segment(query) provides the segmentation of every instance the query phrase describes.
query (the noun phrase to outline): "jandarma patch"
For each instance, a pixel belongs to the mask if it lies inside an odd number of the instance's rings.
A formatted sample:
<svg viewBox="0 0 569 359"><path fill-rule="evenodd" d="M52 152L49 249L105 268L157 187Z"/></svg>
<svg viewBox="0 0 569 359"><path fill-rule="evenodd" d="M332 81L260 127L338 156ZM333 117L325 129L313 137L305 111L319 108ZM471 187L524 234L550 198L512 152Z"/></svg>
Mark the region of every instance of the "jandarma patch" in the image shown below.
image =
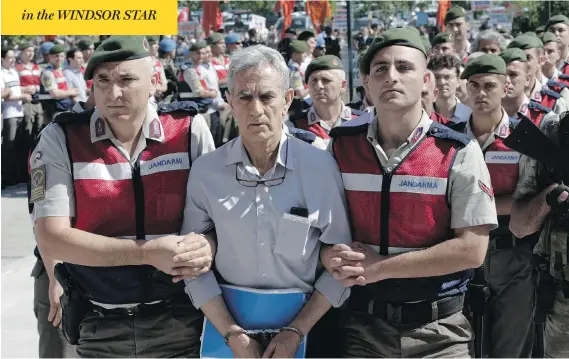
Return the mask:
<svg viewBox="0 0 569 359"><path fill-rule="evenodd" d="M36 168L31 171L31 186L30 197L29 201L32 203L45 199L46 191L46 169L45 165L43 165L37 168Z"/></svg>

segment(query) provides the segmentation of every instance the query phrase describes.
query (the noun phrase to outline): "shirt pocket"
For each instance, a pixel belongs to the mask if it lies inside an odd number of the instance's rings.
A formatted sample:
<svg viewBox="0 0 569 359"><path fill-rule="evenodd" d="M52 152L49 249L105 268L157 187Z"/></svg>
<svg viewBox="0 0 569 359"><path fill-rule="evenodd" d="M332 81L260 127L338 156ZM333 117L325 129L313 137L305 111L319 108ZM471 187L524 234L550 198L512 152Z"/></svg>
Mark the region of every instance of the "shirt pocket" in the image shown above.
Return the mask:
<svg viewBox="0 0 569 359"><path fill-rule="evenodd" d="M308 238L308 234L310 227L309 219L307 218L285 213L281 218L280 217L275 249L275 253L288 261L295 261L304 260L306 257L306 245Z"/></svg>

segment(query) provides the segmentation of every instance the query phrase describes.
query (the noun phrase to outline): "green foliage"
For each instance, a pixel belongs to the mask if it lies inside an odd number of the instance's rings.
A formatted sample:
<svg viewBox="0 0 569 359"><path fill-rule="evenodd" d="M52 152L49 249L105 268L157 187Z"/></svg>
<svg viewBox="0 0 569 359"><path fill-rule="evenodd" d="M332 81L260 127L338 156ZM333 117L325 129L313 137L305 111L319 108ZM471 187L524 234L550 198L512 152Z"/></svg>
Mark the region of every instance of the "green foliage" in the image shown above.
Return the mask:
<svg viewBox="0 0 569 359"><path fill-rule="evenodd" d="M529 31L534 31L537 26L545 25L550 16L550 6L551 8L551 16L558 14L569 14L569 1L519 1L515 4L522 9L522 16L515 17L513 23L513 29L512 33L515 35Z"/></svg>

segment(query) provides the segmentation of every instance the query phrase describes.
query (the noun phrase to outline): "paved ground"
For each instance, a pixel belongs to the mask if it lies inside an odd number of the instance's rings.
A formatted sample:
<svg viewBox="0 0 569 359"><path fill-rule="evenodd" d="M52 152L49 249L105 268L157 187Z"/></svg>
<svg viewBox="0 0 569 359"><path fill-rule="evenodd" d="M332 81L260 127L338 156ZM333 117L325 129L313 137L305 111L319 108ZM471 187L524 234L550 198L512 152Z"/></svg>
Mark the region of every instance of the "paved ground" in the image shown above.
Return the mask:
<svg viewBox="0 0 569 359"><path fill-rule="evenodd" d="M33 279L29 276L36 259L32 254L35 244L30 219L27 208L26 187L24 185L2 190L1 209L1 251L2 259L1 264L2 276L1 283L2 287L1 304L1 357L28 358L38 357L38 337L36 329L36 321L33 312Z"/></svg>

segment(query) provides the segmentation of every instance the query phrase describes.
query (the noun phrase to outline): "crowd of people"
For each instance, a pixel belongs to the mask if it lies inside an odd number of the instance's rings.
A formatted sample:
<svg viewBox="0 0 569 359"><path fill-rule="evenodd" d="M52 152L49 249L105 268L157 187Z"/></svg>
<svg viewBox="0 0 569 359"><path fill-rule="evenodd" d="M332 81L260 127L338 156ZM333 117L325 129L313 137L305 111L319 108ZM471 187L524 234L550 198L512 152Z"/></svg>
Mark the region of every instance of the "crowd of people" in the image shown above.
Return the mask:
<svg viewBox="0 0 569 359"><path fill-rule="evenodd" d="M458 6L450 8L444 20L447 30L430 37L415 27L384 29L367 27L355 37L361 86L359 101L343 102L348 85L341 52L340 34L326 26L322 32L286 30L277 46L261 45L252 29L245 40L238 34L213 32L203 39L150 38L139 36L111 36L96 44L84 39L68 47L47 41L39 47L44 60L34 62L34 44L19 46L19 62L13 49L2 47L2 187L30 180L29 194L37 241L34 309L38 322L40 357L87 356L198 356L204 315L214 325L236 357L292 357L308 335L307 357L474 356L474 343L484 343L478 357L560 357L569 356L568 219L569 175L508 148L504 142L521 122L532 121L565 153L569 150L569 20L564 14L551 17L544 26L512 38L492 29L482 30L471 44L465 10ZM221 283L260 289L300 289L310 295L303 309L264 346L229 311L220 288ZM483 280L483 295L473 295L469 288L475 274ZM479 315L487 317L484 328L473 327ZM63 333L58 328L63 314Z"/></svg>

